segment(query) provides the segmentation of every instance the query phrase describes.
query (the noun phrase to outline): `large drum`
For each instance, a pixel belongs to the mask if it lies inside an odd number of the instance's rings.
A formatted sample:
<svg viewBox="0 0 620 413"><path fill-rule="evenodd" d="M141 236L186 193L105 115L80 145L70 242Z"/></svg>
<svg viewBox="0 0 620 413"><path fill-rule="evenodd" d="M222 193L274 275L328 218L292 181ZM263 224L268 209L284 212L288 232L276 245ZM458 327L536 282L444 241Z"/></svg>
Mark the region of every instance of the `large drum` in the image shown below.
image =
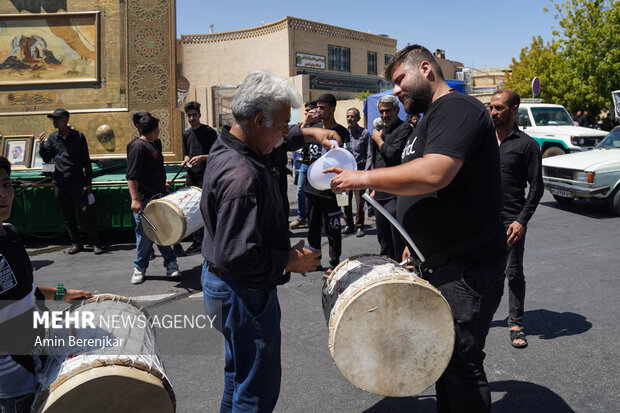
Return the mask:
<svg viewBox="0 0 620 413"><path fill-rule="evenodd" d="M162 364L155 340L155 334L149 323L133 322L106 322L112 320L146 320L149 316L136 302L124 297L112 295L99 295L69 309L69 315L81 312L91 312L95 314L94 323L96 328L50 330L50 337L65 340L65 346L69 341L69 336L73 336L78 345L73 346L68 356L67 347L56 350L57 355L50 355L44 367L43 380L33 405L33 412L60 413L86 411L93 413L116 413L155 412L170 413L175 411L175 396ZM101 344L106 337L115 342L107 347Z"/></svg>
<svg viewBox="0 0 620 413"><path fill-rule="evenodd" d="M426 281L418 277L387 257L375 255L358 255L344 261L337 266L326 281L322 294L323 307L329 328L329 344L330 354L341 374L355 386L372 393L390 397L405 397L419 394L435 383L445 369L452 355L454 340L454 323L450 307L439 291Z"/></svg>
<svg viewBox="0 0 620 413"><path fill-rule="evenodd" d="M202 192L200 188L196 187L186 187L164 197L151 201L146 207L143 212L147 219L153 224L154 228L147 222L143 219L142 226L146 235L156 244L165 246L174 245L203 226L203 220L200 211L200 201Z"/></svg>

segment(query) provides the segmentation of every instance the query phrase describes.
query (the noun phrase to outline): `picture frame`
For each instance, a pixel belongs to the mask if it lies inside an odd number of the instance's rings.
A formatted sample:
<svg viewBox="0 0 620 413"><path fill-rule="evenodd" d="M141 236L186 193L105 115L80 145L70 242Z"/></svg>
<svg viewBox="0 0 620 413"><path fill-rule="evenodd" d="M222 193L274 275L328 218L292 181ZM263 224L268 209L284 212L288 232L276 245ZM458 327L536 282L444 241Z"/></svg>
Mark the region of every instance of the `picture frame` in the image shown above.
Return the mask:
<svg viewBox="0 0 620 413"><path fill-rule="evenodd" d="M4 136L2 143L2 156L8 159L12 166L12 169L26 169L30 167L32 152L32 144L34 137L33 135L15 135L13 136Z"/></svg>
<svg viewBox="0 0 620 413"><path fill-rule="evenodd" d="M99 37L100 11L78 12L45 14L0 14L0 86L88 83L95 83L99 81Z"/></svg>
<svg viewBox="0 0 620 413"><path fill-rule="evenodd" d="M42 168L44 162L40 155L39 154L40 144L38 139L34 137L33 136L32 152L31 159L31 163L30 167L33 168Z"/></svg>

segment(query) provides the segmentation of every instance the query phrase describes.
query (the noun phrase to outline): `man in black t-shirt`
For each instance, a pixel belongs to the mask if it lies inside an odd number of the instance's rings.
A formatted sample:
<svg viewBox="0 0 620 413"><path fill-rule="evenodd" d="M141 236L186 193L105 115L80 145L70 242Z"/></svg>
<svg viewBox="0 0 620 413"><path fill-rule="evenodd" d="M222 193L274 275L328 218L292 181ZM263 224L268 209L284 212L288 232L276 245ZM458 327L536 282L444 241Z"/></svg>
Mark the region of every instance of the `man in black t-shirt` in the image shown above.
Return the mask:
<svg viewBox="0 0 620 413"><path fill-rule="evenodd" d="M60 283L57 288L38 285L34 281L32 264L22 241L14 227L5 222L10 216L15 193L10 177L11 165L6 158L0 156L0 311L2 318L0 325L0 412L28 413L34 399L38 384L35 377L36 367L40 363L32 356L26 355L26 350L36 343L36 331L29 330L33 322L33 313L37 310L34 300L45 299L67 301L93 297L93 292L65 289Z"/></svg>
<svg viewBox="0 0 620 413"><path fill-rule="evenodd" d="M485 107L477 99L452 91L445 81L441 69L430 52L422 46L411 45L398 52L386 66L385 75L394 85L394 90L408 113L425 113L403 150L402 165L368 171L343 171L338 168L330 168L325 171L339 173L330 183L335 192L368 187L398 195L398 219L416 242L426 260L421 267L421 275L439 289L450 305L455 322L455 339L453 355L446 369L436 384L438 412L490 412L491 399L483 364L485 342L491 322L502 296L506 253L506 237L500 214L502 210L499 151L491 119Z"/></svg>
<svg viewBox="0 0 620 413"><path fill-rule="evenodd" d="M146 236L142 227L141 213L151 200L166 193L166 174L163 159L161 142L158 138L159 134L158 119L150 115L145 115L139 119L138 126L141 135L127 145L127 168L126 177L132 201L131 206L136 224L135 228L137 257L134 263L134 270L131 281L133 285L144 282L144 277L149 264L149 258L153 242ZM167 276L172 278L180 276L175 253L170 246L157 246L163 257Z"/></svg>
<svg viewBox="0 0 620 413"><path fill-rule="evenodd" d="M311 247L320 250L321 246L321 229L323 228L328 239L329 249L329 266L324 274L329 275L339 263L342 249L342 239L340 218L342 214L341 208L339 207L334 193L329 190L321 191L312 187L307 181L304 188L306 193L308 210L308 242ZM323 128L333 130L340 136L343 146L349 141L350 137L347 129L335 121L334 114L336 106L336 100L333 94L323 94L317 100L317 110L323 123ZM321 156L320 145L309 145L308 151L311 155L309 166Z"/></svg>
<svg viewBox="0 0 620 413"><path fill-rule="evenodd" d="M209 126L205 125L200 122L200 103L193 101L188 103L184 106L186 118L191 126L182 133L183 162L187 170L186 181L186 186L194 186L202 188L204 171L209 152L218 135L217 131ZM201 228L192 235L193 242L186 251L188 253L200 252L205 229Z"/></svg>
<svg viewBox="0 0 620 413"><path fill-rule="evenodd" d="M400 109L398 99L391 94L380 98L378 102L378 107L383 125L380 129L374 129L372 135L373 167L376 169L399 165L401 161L401 154L412 130L411 126L398 117ZM387 256L399 262L404 248L404 241L396 228L381 214L377 214L376 219L377 236L380 246L380 254ZM392 215L395 216L397 200L395 194L379 191L373 191L370 195Z"/></svg>

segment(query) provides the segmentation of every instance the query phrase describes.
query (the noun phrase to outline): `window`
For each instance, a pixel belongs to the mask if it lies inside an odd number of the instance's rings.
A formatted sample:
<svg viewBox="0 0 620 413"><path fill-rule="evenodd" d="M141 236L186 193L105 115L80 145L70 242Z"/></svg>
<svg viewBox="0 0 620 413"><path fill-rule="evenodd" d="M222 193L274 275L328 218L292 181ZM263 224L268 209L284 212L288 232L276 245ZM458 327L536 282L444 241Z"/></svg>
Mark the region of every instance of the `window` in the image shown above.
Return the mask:
<svg viewBox="0 0 620 413"><path fill-rule="evenodd" d="M328 69L332 70L350 72L350 48L328 45Z"/></svg>
<svg viewBox="0 0 620 413"><path fill-rule="evenodd" d="M377 73L377 54L374 52L367 52L367 73L371 75L376 75Z"/></svg>
<svg viewBox="0 0 620 413"><path fill-rule="evenodd" d="M518 126L524 127L528 127L531 126L527 109L523 108L519 108L517 114L517 122Z"/></svg>
<svg viewBox="0 0 620 413"><path fill-rule="evenodd" d="M392 59L393 55L387 54L384 55L385 62L383 63L387 66L390 60Z"/></svg>

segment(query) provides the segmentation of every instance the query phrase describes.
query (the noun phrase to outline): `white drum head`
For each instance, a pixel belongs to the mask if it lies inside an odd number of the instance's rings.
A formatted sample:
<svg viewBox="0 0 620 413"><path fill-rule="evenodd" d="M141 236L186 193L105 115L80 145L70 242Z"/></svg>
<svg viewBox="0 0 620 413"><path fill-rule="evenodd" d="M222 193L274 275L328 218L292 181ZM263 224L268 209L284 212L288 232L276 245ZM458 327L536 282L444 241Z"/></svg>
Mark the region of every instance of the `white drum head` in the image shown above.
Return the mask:
<svg viewBox="0 0 620 413"><path fill-rule="evenodd" d="M351 297L336 318L330 321L330 351L333 359L340 372L355 386L372 393L390 397L405 397L419 394L435 383L445 369L452 355L454 339L454 331L452 314L447 302L433 287L403 279L385 279L368 286Z"/></svg>

